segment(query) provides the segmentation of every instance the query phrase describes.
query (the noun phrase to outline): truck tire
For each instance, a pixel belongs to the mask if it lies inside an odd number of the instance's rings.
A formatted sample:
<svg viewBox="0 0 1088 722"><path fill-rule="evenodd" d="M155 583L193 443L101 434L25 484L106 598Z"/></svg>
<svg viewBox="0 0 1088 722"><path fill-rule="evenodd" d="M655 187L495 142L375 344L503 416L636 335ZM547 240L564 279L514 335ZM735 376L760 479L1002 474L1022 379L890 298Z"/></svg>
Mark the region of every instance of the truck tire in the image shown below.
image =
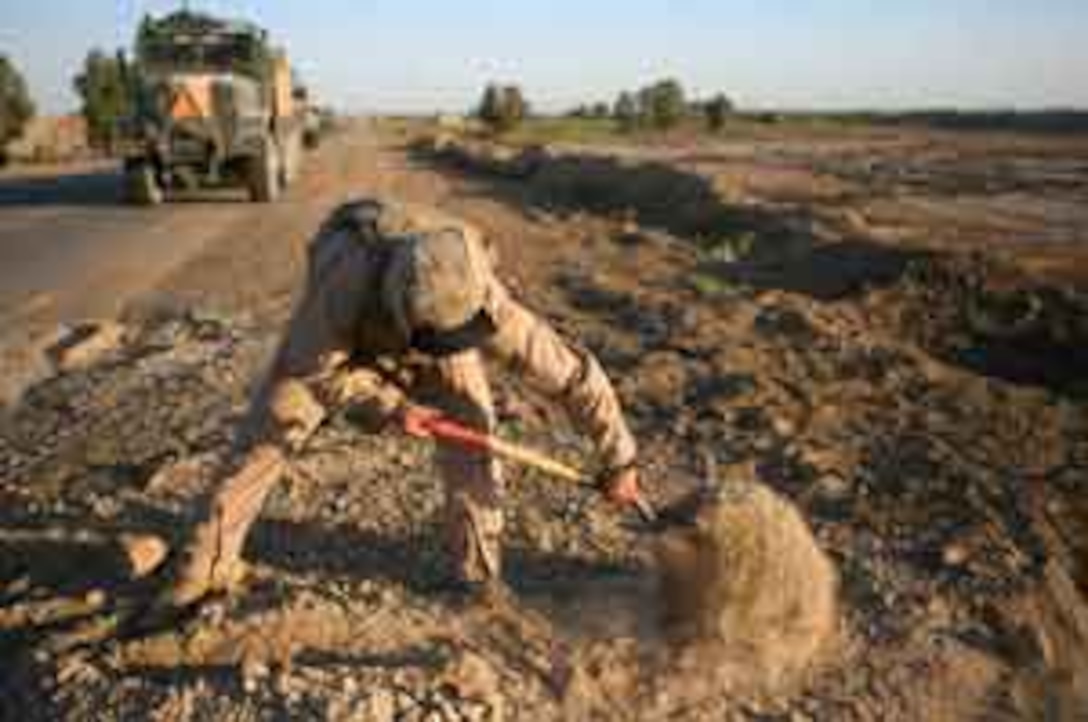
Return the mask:
<svg viewBox="0 0 1088 722"><path fill-rule="evenodd" d="M251 201L261 203L273 202L278 197L281 187L280 154L275 143L270 140L264 144L261 152L249 160L248 189Z"/></svg>
<svg viewBox="0 0 1088 722"><path fill-rule="evenodd" d="M129 203L142 206L154 206L162 203L164 199L164 192L158 181L154 168L151 163L141 161L128 164L125 169L125 198Z"/></svg>

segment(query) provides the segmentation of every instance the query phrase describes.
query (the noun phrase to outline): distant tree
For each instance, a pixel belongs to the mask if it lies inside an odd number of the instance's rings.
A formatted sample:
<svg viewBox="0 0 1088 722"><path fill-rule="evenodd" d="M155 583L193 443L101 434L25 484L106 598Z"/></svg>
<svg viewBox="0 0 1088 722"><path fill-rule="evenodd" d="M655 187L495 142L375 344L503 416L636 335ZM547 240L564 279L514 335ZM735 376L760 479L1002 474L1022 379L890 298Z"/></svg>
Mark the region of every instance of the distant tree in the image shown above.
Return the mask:
<svg viewBox="0 0 1088 722"><path fill-rule="evenodd" d="M620 93L613 107L613 117L623 131L628 132L633 130L638 126L640 118L640 113L639 104L634 94L628 91L625 91Z"/></svg>
<svg viewBox="0 0 1088 722"><path fill-rule="evenodd" d="M155 29L155 22L151 16L145 12L141 17L136 34L135 52L138 59L143 57L146 52L153 41Z"/></svg>
<svg viewBox="0 0 1088 722"><path fill-rule="evenodd" d="M674 79L665 79L644 88L640 92L639 96L642 114L654 127L665 129L673 127L683 119L687 106L684 89L680 82Z"/></svg>
<svg viewBox="0 0 1088 722"><path fill-rule="evenodd" d="M487 123L489 123L498 116L499 112L500 101L499 97L500 93L498 86L494 84L488 84L485 88L484 92L477 109L477 114L480 119Z"/></svg>
<svg viewBox="0 0 1088 722"><path fill-rule="evenodd" d="M734 104L724 93L719 93L706 102L703 106L703 111L706 118L708 127L713 131L717 132L724 128L729 115L734 112L735 108Z"/></svg>
<svg viewBox="0 0 1088 722"><path fill-rule="evenodd" d="M7 56L0 53L0 165L5 161L4 147L11 141L20 137L27 122L33 117L34 109L24 78Z"/></svg>
<svg viewBox="0 0 1088 722"><path fill-rule="evenodd" d="M519 124L529 116L530 110L529 105L520 87L515 85L504 88L503 94L503 115L505 122L509 127L513 127Z"/></svg>
<svg viewBox="0 0 1088 722"><path fill-rule="evenodd" d="M607 118L611 112L607 102L595 102L589 109L589 115L595 118L602 119Z"/></svg>
<svg viewBox="0 0 1088 722"><path fill-rule="evenodd" d="M528 115L529 107L520 88L516 85L502 86L495 84L489 84L485 90L477 112L478 117L494 132L506 132L518 126Z"/></svg>
<svg viewBox="0 0 1088 722"><path fill-rule="evenodd" d="M652 114L654 90L652 86L644 86L638 90L635 95L636 101L636 111L640 124L648 125L652 123Z"/></svg>
<svg viewBox="0 0 1088 722"><path fill-rule="evenodd" d="M87 123L89 141L92 146L112 152L118 136L119 122L130 112L132 105L132 92L129 80L131 70L121 51L111 56L98 49L93 49L88 53L81 72L75 77L73 84L82 99L82 111Z"/></svg>

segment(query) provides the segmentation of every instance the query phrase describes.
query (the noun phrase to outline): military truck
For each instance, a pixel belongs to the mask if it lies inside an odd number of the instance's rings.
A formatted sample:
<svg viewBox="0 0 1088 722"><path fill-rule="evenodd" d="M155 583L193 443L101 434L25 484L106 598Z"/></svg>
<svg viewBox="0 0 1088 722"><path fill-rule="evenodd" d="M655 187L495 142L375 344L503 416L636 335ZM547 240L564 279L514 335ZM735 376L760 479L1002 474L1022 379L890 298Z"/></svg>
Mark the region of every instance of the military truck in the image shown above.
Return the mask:
<svg viewBox="0 0 1088 722"><path fill-rule="evenodd" d="M137 34L131 84L135 110L122 129L126 192L132 202L148 205L160 203L169 189L232 185L246 188L251 201L270 202L296 178L300 168L306 93L295 80L284 51L271 45L266 32L249 22L221 20L205 14L183 10L158 18L145 17Z"/></svg>

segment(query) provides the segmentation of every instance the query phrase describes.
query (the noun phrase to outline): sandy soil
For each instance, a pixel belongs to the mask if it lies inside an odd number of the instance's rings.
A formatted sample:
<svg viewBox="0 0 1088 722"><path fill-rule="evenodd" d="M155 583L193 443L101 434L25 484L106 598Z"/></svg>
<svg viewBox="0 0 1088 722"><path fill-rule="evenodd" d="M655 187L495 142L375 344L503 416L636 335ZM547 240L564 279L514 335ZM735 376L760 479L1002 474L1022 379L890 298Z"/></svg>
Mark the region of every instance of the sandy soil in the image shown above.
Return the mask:
<svg viewBox="0 0 1088 722"><path fill-rule="evenodd" d="M94 365L41 380L6 417L0 439L0 714L6 719L309 719L412 720L584 719L899 720L1083 719L1085 695L1088 418L1085 234L1088 150L1072 141L914 135L863 142L715 145L592 154L561 148L524 173L417 149L406 134L360 125L337 136L313 159L301 185L277 206L250 212L123 306L128 340ZM176 627L133 636L93 638L127 594L115 539L134 530L176 538L244 404L247 386L266 358L295 290L308 237L331 204L358 192L386 194L446 208L479 224L498 243L504 276L526 301L597 352L615 379L643 447L650 494L663 503L696 485L706 451L728 466L746 464L801 507L841 577L841 630L814 669L785 688L723 686L710 658L690 663L658 635L652 538L586 495L523 470L511 471L508 603L465 610L440 589L439 491L421 443L364 434L337 419L301 457L250 540L252 575L246 590ZM498 381L504 433L576 460L585 450L560 417L509 378Z"/></svg>

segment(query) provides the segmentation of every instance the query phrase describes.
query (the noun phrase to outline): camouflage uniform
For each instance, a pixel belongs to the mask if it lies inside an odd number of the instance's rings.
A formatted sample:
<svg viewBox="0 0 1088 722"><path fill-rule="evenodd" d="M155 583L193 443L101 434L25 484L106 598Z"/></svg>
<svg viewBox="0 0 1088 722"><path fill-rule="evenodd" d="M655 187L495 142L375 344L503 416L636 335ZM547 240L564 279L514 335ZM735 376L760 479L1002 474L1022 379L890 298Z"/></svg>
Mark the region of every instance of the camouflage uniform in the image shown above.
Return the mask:
<svg viewBox="0 0 1088 722"><path fill-rule="evenodd" d="M492 260L479 233L468 225L434 212L366 200L340 208L326 223L311 246L306 287L267 377L257 393L244 428L248 451L238 473L226 477L209 499L188 551L188 560L181 573L183 598L229 582L247 531L281 472L286 452L299 447L314 433L330 409L348 407L354 414L387 420L410 397L481 431L493 432L497 418L482 358L498 360L544 394L560 402L576 425L595 442L605 467L620 468L633 462L636 448L611 385L594 356L563 341L551 327L513 299L492 273ZM473 272L482 292L482 307L494 330L479 347L446 356L430 356L412 349L402 308L405 289L398 286L397 247L431 233L460 233L471 251ZM500 569L502 471L497 458L440 444L434 456L446 489L446 530L456 572L464 581L481 581L498 576Z"/></svg>

